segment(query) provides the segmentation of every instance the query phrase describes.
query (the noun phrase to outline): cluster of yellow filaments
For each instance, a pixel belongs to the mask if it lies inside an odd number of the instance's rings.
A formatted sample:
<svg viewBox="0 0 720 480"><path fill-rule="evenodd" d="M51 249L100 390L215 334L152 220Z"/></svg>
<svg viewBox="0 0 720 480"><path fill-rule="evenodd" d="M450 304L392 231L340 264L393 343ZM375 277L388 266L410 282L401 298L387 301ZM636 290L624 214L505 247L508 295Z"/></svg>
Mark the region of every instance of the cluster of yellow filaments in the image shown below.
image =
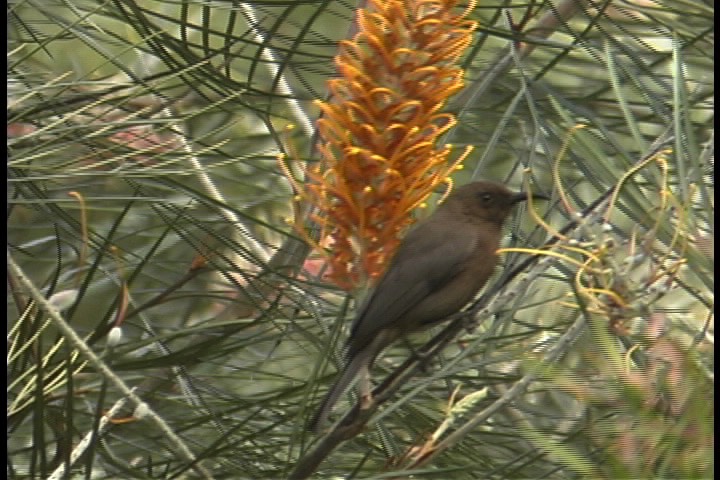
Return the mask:
<svg viewBox="0 0 720 480"><path fill-rule="evenodd" d="M358 34L351 40L341 42L335 61L340 77L328 81L332 100L318 103L323 115L318 122L322 160L307 171L308 181L303 193L316 208L315 220L321 227L321 243L330 246L330 280L344 288L352 288L381 274L398 245L401 234L412 221L411 212L423 203L438 185L449 182L449 175L469 153L469 147L457 158L450 160L450 145L436 147L437 139L456 123L454 115L439 112L449 97L463 87L463 70L455 65L470 42L475 23L466 19L466 12L455 12L457 0L370 0L368 9L357 11Z"/></svg>

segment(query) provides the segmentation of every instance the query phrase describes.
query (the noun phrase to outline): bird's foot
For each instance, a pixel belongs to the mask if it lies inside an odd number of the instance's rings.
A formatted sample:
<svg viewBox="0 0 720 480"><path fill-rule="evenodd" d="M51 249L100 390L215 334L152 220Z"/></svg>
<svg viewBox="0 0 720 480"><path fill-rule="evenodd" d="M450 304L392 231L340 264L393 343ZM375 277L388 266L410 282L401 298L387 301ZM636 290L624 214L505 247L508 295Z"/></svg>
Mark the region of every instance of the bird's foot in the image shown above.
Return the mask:
<svg viewBox="0 0 720 480"><path fill-rule="evenodd" d="M374 399L371 393L367 393L367 394L362 395L360 399L360 409L362 410L366 410L370 408L373 404L374 403Z"/></svg>
<svg viewBox="0 0 720 480"><path fill-rule="evenodd" d="M360 373L360 377L358 385L358 391L360 399L360 409L365 410L369 409L373 402L372 387L371 380L369 376L368 372L364 371Z"/></svg>

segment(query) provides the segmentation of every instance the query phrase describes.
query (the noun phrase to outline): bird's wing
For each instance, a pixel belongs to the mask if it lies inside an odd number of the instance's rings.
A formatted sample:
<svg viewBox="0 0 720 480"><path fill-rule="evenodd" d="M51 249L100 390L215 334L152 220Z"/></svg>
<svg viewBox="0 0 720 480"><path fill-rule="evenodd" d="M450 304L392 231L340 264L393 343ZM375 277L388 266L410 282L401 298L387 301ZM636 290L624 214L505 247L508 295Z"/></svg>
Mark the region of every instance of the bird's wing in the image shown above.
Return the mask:
<svg viewBox="0 0 720 480"><path fill-rule="evenodd" d="M449 223L439 224L435 222L428 222L411 231L403 241L385 275L376 286L372 294L361 307L352 327L352 349L357 351L370 342L382 329L393 325L406 313L430 294L440 289L461 272L465 263L471 256L475 247L476 239L459 226Z"/></svg>

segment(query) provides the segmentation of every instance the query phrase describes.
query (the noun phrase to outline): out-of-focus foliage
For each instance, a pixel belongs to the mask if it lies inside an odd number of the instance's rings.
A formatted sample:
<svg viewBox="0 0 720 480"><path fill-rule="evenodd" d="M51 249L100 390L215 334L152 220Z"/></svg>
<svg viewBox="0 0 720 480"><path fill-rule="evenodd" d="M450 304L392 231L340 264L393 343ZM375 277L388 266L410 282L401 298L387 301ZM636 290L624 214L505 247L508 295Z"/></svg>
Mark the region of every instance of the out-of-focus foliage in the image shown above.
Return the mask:
<svg viewBox="0 0 720 480"><path fill-rule="evenodd" d="M352 35L355 5L345 1L183 2L143 0L46 2L16 0L8 4L8 245L10 267L8 295L8 478L177 478L286 478L317 441L303 426L332 378L353 309L352 301L323 278L324 257L307 249L296 233L307 218L276 158L283 151L295 176L317 158L313 130L318 111L311 101L325 97L338 41ZM476 148L453 179L457 184L482 177L546 193L554 200L519 212L505 245L540 249L549 237L587 210L590 220L569 231L533 266L507 286L475 329L464 333L386 403L362 433L328 451L316 478L424 475L435 478L712 478L713 469L714 154L713 3L698 1L511 1L481 1L468 15L480 24L464 62L466 87L446 105L460 120L443 142ZM373 375L380 380L412 353L405 344L388 349ZM510 249L501 255L506 273L531 254ZM72 340L42 299L48 300L80 338ZM131 387L144 403L138 410L119 385ZM79 341L91 348L97 359L78 349ZM419 346L428 336L409 339Z"/></svg>

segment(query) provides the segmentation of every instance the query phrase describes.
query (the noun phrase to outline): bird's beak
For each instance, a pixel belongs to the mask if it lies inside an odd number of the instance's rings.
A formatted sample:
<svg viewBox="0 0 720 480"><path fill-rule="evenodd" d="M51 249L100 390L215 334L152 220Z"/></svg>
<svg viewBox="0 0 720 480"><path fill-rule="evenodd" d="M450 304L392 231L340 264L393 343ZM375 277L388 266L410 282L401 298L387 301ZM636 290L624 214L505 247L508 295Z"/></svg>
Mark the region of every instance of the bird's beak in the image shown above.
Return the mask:
<svg viewBox="0 0 720 480"><path fill-rule="evenodd" d="M518 203L524 201L528 199L528 192L518 192L513 196L511 200L512 204ZM531 193L532 199L537 200L550 200L550 197L543 194L535 193Z"/></svg>

